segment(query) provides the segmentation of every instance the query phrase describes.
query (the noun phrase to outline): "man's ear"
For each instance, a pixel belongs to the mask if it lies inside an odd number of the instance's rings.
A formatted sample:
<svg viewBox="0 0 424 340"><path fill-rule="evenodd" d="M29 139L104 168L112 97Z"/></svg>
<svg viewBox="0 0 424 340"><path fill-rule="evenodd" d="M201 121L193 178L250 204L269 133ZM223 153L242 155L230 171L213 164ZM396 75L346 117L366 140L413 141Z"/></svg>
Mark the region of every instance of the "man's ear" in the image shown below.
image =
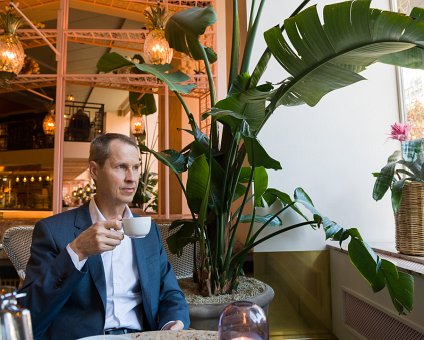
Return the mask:
<svg viewBox="0 0 424 340"><path fill-rule="evenodd" d="M93 180L96 181L97 179L98 172L99 166L95 161L90 161L89 164L89 168L90 174Z"/></svg>

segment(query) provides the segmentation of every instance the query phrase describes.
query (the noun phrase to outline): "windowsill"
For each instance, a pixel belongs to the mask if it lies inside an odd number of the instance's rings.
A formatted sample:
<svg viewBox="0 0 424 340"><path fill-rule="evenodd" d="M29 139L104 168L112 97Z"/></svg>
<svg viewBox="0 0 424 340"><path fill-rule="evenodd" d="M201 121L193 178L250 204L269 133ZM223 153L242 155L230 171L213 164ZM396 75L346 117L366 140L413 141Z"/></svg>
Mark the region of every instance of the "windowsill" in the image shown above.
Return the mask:
<svg viewBox="0 0 424 340"><path fill-rule="evenodd" d="M395 264L400 270L410 273L412 275L424 277L424 257L420 256L412 256L399 253L395 248L395 244L389 242L387 243L370 243L370 245L375 252L383 259L389 260ZM343 252L347 252L347 243L344 243L342 248L339 247L338 243L332 242L327 244L328 248L336 250Z"/></svg>

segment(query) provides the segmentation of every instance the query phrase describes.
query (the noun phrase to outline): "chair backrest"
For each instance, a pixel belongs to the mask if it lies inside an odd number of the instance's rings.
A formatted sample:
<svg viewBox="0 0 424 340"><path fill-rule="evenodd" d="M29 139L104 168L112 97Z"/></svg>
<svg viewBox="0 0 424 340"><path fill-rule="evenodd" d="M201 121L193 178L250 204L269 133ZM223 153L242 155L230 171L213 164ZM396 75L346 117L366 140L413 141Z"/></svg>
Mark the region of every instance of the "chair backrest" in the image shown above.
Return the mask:
<svg viewBox="0 0 424 340"><path fill-rule="evenodd" d="M20 278L24 281L26 268L30 255L30 250L34 226L17 226L9 228L5 231L3 239L3 246L5 251L15 268ZM184 248L183 255L180 257L170 252L166 240L166 238L175 232L176 230L169 231L170 224L158 224L159 231L160 231L164 246L167 253L168 259L172 266L178 279L183 278L192 277L193 271L193 254L194 248L193 244L189 244Z"/></svg>
<svg viewBox="0 0 424 340"><path fill-rule="evenodd" d="M168 259L172 266L176 275L177 279L184 278L192 277L193 273L193 257L194 245L190 243L184 249L182 256L180 257L170 252L166 241L167 237L171 235L178 230L175 229L171 231L169 229L170 224L158 224L159 231L160 231L164 247L167 253Z"/></svg>
<svg viewBox="0 0 424 340"><path fill-rule="evenodd" d="M25 272L26 268L30 255L30 249L32 241L32 237L34 226L16 226L8 229L4 232L3 241L3 246L6 253L11 261L17 272L22 281L25 277Z"/></svg>

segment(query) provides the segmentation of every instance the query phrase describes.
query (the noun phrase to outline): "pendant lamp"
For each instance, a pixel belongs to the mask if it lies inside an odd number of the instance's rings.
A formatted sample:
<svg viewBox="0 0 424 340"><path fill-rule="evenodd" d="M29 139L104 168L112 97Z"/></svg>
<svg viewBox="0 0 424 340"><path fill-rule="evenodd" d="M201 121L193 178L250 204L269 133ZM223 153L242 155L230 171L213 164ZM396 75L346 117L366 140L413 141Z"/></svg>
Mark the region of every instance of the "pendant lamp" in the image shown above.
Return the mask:
<svg viewBox="0 0 424 340"><path fill-rule="evenodd" d="M169 45L165 37L165 33L164 29L167 17L166 10L160 7L159 3L154 7L149 7L143 12L146 19L146 26L150 31L145 40L144 47L144 58L147 64L168 64L171 62L173 54L173 49L169 47Z"/></svg>
<svg viewBox="0 0 424 340"><path fill-rule="evenodd" d="M16 34L16 30L25 23L22 18L15 15L12 11L12 7L6 7L5 11L0 13L0 26L5 31L0 36L0 72L5 72L19 74L24 64L25 55L23 47Z"/></svg>
<svg viewBox="0 0 424 340"><path fill-rule="evenodd" d="M145 123L143 118L141 115L137 115L132 117L130 125L131 125L131 131L132 135L136 136L136 137L140 136L144 133L145 129Z"/></svg>
<svg viewBox="0 0 424 340"><path fill-rule="evenodd" d="M55 113L54 109L50 109L48 113L46 115L43 121L43 130L46 135L54 135L55 131Z"/></svg>

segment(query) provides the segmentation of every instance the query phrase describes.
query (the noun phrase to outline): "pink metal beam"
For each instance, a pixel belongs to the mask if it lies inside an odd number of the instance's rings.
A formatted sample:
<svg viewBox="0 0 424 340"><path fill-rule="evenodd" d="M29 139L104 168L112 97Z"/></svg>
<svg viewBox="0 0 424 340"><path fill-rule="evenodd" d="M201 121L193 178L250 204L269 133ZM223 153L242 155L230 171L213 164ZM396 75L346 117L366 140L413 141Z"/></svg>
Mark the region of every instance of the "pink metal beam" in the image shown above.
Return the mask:
<svg viewBox="0 0 424 340"><path fill-rule="evenodd" d="M19 6L15 5L12 1L8 4L11 6L22 16L32 29L34 29L39 35L47 44L54 52L56 55L56 60L58 60L60 54L59 52L50 42L43 34L31 21L18 7Z"/></svg>
<svg viewBox="0 0 424 340"><path fill-rule="evenodd" d="M66 86L66 82L65 78L66 70L67 55L66 51L67 47L67 38L66 31L68 27L69 0L61 0L58 13L57 28L58 38L57 45L60 52L57 56L57 70L56 93L56 104L55 127L54 157L53 190L53 214L56 214L62 211L63 183L64 133L65 92Z"/></svg>

